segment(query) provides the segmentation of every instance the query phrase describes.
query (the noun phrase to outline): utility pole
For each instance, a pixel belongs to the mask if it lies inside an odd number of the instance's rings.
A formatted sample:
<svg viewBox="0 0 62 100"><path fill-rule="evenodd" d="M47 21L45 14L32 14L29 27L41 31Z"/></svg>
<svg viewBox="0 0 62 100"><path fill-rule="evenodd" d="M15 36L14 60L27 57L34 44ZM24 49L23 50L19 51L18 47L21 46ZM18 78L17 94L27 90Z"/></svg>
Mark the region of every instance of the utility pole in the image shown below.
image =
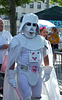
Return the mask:
<svg viewBox="0 0 62 100"><path fill-rule="evenodd" d="M49 0L46 0L46 9L50 8L49 7Z"/></svg>

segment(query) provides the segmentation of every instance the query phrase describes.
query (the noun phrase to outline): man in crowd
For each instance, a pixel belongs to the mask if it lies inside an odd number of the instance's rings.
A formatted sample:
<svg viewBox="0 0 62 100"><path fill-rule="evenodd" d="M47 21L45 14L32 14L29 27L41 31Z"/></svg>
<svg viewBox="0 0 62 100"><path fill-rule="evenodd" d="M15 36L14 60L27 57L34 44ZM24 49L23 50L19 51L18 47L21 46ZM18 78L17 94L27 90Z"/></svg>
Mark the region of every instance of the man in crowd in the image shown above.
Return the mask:
<svg viewBox="0 0 62 100"><path fill-rule="evenodd" d="M0 70L1 72L1 67L3 63L5 56L7 52L7 50L9 46L9 44L12 38L12 35L10 34L11 33L5 30L4 29L4 21L1 17L0 19ZM4 94L3 93L3 84L2 87L0 89L0 93ZM4 78L4 73L0 73L2 76L0 77Z"/></svg>

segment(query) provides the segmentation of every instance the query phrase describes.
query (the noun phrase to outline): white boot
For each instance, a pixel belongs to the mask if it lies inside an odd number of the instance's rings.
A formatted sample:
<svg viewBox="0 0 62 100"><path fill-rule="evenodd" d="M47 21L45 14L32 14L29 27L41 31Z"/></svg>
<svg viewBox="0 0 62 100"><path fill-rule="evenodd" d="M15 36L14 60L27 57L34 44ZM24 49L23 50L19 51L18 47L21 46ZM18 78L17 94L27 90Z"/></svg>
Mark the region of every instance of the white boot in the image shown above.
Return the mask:
<svg viewBox="0 0 62 100"><path fill-rule="evenodd" d="M22 100L31 100L31 96L28 96L24 99Z"/></svg>
<svg viewBox="0 0 62 100"><path fill-rule="evenodd" d="M16 87L16 82L15 78L16 70L9 70L8 73L8 82L11 86Z"/></svg>

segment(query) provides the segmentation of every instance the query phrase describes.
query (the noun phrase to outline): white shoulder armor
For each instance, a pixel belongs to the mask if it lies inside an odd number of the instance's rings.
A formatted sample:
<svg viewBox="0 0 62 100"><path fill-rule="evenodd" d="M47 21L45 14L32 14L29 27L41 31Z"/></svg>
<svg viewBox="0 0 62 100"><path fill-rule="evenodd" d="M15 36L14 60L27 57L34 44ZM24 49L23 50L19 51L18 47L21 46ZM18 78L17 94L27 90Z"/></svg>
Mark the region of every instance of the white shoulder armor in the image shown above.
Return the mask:
<svg viewBox="0 0 62 100"><path fill-rule="evenodd" d="M44 48L45 44L47 47L47 44L45 38L39 35L38 35L32 39L27 38L22 34L20 33L17 37L22 47L32 50L37 50L43 48Z"/></svg>
<svg viewBox="0 0 62 100"><path fill-rule="evenodd" d="M14 36L10 43L10 48L12 48L18 45L19 43L20 45L18 38L17 40L16 36Z"/></svg>
<svg viewBox="0 0 62 100"><path fill-rule="evenodd" d="M12 40L10 44L10 48L15 47L17 45L22 45L20 46L31 50L37 50L43 48L44 48L45 44L47 47L47 43L45 39L46 38L44 38L39 35L38 34L35 38L31 39L26 38L23 34L19 34L15 36L14 37Z"/></svg>

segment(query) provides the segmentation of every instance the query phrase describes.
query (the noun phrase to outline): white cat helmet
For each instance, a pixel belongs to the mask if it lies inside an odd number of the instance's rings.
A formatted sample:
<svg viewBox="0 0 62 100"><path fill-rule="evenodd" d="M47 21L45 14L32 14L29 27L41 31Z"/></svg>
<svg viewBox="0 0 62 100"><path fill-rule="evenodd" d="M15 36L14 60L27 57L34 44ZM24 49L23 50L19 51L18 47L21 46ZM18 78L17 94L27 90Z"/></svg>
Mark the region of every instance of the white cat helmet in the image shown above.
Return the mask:
<svg viewBox="0 0 62 100"><path fill-rule="evenodd" d="M25 14L22 21L21 27L20 27L18 32L21 33L23 33L23 27L27 24L25 23L30 23L35 24L33 23L37 24L36 33L36 34L40 34L40 32L38 24L38 16L32 13L28 14Z"/></svg>

